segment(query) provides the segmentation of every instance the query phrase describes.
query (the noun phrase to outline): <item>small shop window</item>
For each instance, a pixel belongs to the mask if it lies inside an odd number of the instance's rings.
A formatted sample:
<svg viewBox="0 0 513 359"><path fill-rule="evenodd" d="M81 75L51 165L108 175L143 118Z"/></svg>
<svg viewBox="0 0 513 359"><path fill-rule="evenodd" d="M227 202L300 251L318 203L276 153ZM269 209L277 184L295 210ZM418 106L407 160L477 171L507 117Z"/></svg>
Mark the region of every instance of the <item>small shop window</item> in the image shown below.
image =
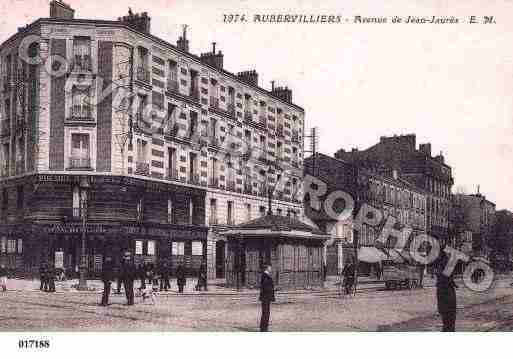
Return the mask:
<svg viewBox="0 0 513 359"><path fill-rule="evenodd" d="M7 242L7 253L15 253L16 251L16 240L12 239L9 239Z"/></svg>
<svg viewBox="0 0 513 359"><path fill-rule="evenodd" d="M203 253L203 246L201 241L193 241L192 244L192 255L195 256L201 256Z"/></svg>
<svg viewBox="0 0 513 359"><path fill-rule="evenodd" d="M172 255L184 255L185 249L185 247L184 242L172 242Z"/></svg>
<svg viewBox="0 0 513 359"><path fill-rule="evenodd" d="M3 236L0 240L0 253L6 253L7 247L7 239L4 237Z"/></svg>
<svg viewBox="0 0 513 359"><path fill-rule="evenodd" d="M138 255L142 255L143 253L143 241L141 240L136 240L135 243L135 254Z"/></svg>
<svg viewBox="0 0 513 359"><path fill-rule="evenodd" d="M156 255L156 245L154 240L149 240L147 243L147 255L151 255L152 256Z"/></svg>

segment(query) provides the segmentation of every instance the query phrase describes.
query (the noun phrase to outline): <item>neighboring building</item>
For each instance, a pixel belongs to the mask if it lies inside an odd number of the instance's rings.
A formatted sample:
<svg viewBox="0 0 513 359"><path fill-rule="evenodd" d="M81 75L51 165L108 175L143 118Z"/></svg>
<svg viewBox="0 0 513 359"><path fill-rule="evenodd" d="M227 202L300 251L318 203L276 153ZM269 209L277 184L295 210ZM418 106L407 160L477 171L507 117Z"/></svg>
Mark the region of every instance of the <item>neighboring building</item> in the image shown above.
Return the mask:
<svg viewBox="0 0 513 359"><path fill-rule="evenodd" d="M455 221L461 223L460 227L471 232L472 232L472 242L473 254L478 255L488 256L494 239L495 219L495 204L487 199L480 193L475 194L455 194L452 196L453 210L460 215L455 215Z"/></svg>
<svg viewBox="0 0 513 359"><path fill-rule="evenodd" d="M269 91L258 87L258 76L254 70L234 75L223 69L223 54L215 49L199 57L190 53L185 29L176 46L150 34L150 19L146 13L124 16L117 21L74 19L74 9L59 1L51 1L51 18L40 19L23 28L0 45L2 118L0 123L1 173L0 243L7 243L2 258L21 270L35 271L42 261L54 260L54 252L64 252L64 266L74 268L80 264L82 213L86 213L87 249L89 270L98 270L105 255L117 256L125 250L133 251L140 261L171 260L173 264L182 263L193 272L206 259L211 276L224 268L224 248L218 231L266 214L267 187L277 184L274 205L277 214L301 216L302 165L304 124L304 110L292 102L292 91L278 86ZM20 42L30 35L42 36L40 44L28 48L31 55L66 59L68 64L45 66L61 74L50 75L43 64L26 64L20 56ZM239 155L245 147L251 148L251 154ZM110 96L107 91L111 84L113 91ZM128 101L123 93L133 95Z"/></svg>
<svg viewBox="0 0 513 359"><path fill-rule="evenodd" d="M357 202L357 207L365 203L382 212L385 220L390 216L396 218L398 229L409 225L412 229L412 234L410 239L420 234L426 234L426 207L427 195L425 191L415 186L399 176L398 172L394 171L391 177L321 154L315 156L305 159L305 173L309 174L326 183L328 187L328 195L331 191L342 190L351 195ZM305 198L305 214L321 228L331 235L332 239L327 248L327 265L329 274L336 274L343 264L345 256L352 255L355 230L352 218L344 221L335 221L324 213L312 209ZM358 231L358 247L374 246L379 235L381 226L373 227L364 223L361 231ZM394 247L396 241L389 241L386 246ZM368 272L370 268L362 266L362 272Z"/></svg>
<svg viewBox="0 0 513 359"><path fill-rule="evenodd" d="M416 149L416 138L414 134L389 137L381 137L378 143L365 150L353 149L350 153L342 149L336 152L335 157L350 163L382 173L386 171L390 173L394 170L398 171L403 178L417 187L427 192L426 214L427 220L427 232L433 237L444 240L448 239L450 197L453 180L451 169L446 163L443 155L431 156L431 143L422 144Z"/></svg>
<svg viewBox="0 0 513 359"><path fill-rule="evenodd" d="M502 267L505 269L510 269L511 267L513 244L513 214L511 211L503 209L496 212L494 235L493 241L491 245L492 249L491 258L495 267Z"/></svg>

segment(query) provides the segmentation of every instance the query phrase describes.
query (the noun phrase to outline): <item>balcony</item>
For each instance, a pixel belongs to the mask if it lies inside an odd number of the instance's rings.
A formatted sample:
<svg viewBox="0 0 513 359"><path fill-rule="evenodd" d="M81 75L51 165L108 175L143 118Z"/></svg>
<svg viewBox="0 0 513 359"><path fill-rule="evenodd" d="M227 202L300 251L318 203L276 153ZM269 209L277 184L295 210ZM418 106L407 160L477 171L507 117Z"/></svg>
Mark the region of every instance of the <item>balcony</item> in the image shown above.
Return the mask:
<svg viewBox="0 0 513 359"><path fill-rule="evenodd" d="M70 110L72 120L85 121L92 121L92 109L90 105L73 105Z"/></svg>
<svg viewBox="0 0 513 359"><path fill-rule="evenodd" d="M233 191L234 193L236 189L235 182L236 181L229 181L228 180L227 185L226 189L229 191Z"/></svg>
<svg viewBox="0 0 513 359"><path fill-rule="evenodd" d="M260 124L265 127L267 127L267 120L266 116L259 116L259 124Z"/></svg>
<svg viewBox="0 0 513 359"><path fill-rule="evenodd" d="M170 180L174 181L178 181L179 179L178 171L175 169L168 169L167 174L167 179Z"/></svg>
<svg viewBox="0 0 513 359"><path fill-rule="evenodd" d="M149 176L150 172L149 167L149 163L145 162L136 162L136 166L135 173L136 175L140 175Z"/></svg>
<svg viewBox="0 0 513 359"><path fill-rule="evenodd" d="M232 102L227 105L227 113L231 115L231 116L235 116L236 111L235 110L235 106L233 102Z"/></svg>
<svg viewBox="0 0 513 359"><path fill-rule="evenodd" d="M191 88L189 95L189 96L193 101L198 102L199 102L199 92L197 88Z"/></svg>
<svg viewBox="0 0 513 359"><path fill-rule="evenodd" d="M167 84L167 90L168 92L177 93L179 92L179 84L177 80L173 79L168 79Z"/></svg>
<svg viewBox="0 0 513 359"><path fill-rule="evenodd" d="M293 131L292 134L291 141L297 143L299 143L299 136L297 132L295 131Z"/></svg>
<svg viewBox="0 0 513 359"><path fill-rule="evenodd" d="M150 84L150 71L146 69L146 67L141 66L137 68L136 75L136 80L147 84Z"/></svg>
<svg viewBox="0 0 513 359"><path fill-rule="evenodd" d="M265 186L259 186L258 191L258 195L262 197L267 197L268 195L267 191L267 187Z"/></svg>
<svg viewBox="0 0 513 359"><path fill-rule="evenodd" d="M282 125L278 125L276 129L276 135L280 137L284 137L283 125L282 127Z"/></svg>
<svg viewBox="0 0 513 359"><path fill-rule="evenodd" d="M243 193L246 194L251 194L253 193L251 184L249 183L244 183L243 188Z"/></svg>
<svg viewBox="0 0 513 359"><path fill-rule="evenodd" d="M210 99L210 107L214 109L219 109L219 99L211 96Z"/></svg>
<svg viewBox="0 0 513 359"><path fill-rule="evenodd" d="M188 183L191 184L196 185L200 185L200 183L199 174L191 173L189 175Z"/></svg>
<svg viewBox="0 0 513 359"><path fill-rule="evenodd" d="M211 178L209 182L209 187L212 188L219 188L219 179L217 178Z"/></svg>
<svg viewBox="0 0 513 359"><path fill-rule="evenodd" d="M92 63L91 56L89 55L75 55L73 59L72 67L72 71L77 72L91 72L92 70Z"/></svg>
<svg viewBox="0 0 513 359"><path fill-rule="evenodd" d="M90 158L70 157L69 160L69 165L70 169L91 169L91 162Z"/></svg>

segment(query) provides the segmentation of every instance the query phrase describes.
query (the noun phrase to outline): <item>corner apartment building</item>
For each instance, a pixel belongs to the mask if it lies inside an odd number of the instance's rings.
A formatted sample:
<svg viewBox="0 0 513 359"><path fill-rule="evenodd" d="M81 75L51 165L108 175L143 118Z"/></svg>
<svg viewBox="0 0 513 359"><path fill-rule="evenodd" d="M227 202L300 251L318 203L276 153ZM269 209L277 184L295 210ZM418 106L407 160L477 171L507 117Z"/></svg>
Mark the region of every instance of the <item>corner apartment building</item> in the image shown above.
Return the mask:
<svg viewBox="0 0 513 359"><path fill-rule="evenodd" d="M190 53L186 29L175 46L151 34L151 20L147 13L123 15L117 21L76 19L72 8L60 1L51 1L49 18L40 19L22 28L0 46L2 111L0 130L2 176L0 182L2 194L0 237L6 244L2 258L8 265L34 271L41 261L53 260L54 252L64 252L65 267L75 267L79 264L82 233L86 232L87 260L90 270L98 270L105 255L117 256L124 250L131 250L139 261L171 260L173 266L182 263L193 272L206 259L211 277L216 273L216 247L219 271L223 269L223 248L219 231L231 225L254 219L266 211L267 187L275 188L274 214L301 216L302 156L303 152L304 110L292 102L292 90L280 86L268 91L258 87L258 73L250 71L233 74L223 69L223 54L216 50L196 56ZM41 38L29 47L29 55L42 58L41 63L25 63L21 43L32 34Z"/></svg>
<svg viewBox="0 0 513 359"><path fill-rule="evenodd" d="M397 171L393 171L390 175L386 172L381 173L322 154L317 154L316 156L305 159L305 173L313 176L325 183L328 188L327 194L333 191L340 190L350 194L357 203L356 207L358 208L365 203L380 211L383 215L383 223L390 215L396 219L397 228L412 227L411 238L405 238L408 246L411 239L420 234L425 234L427 225L427 192L401 177ZM333 220L322 211L317 211L311 207L306 198L305 214L321 228L331 235L332 239L327 248L327 268L329 274L337 274L342 269L345 257L353 255L354 236L358 235L358 247L371 247L375 245L380 233L381 226L375 227L365 224L355 233L354 218L340 221ZM395 247L395 240L387 242L386 246L391 248ZM366 272L370 270L369 266L362 265L361 271Z"/></svg>
<svg viewBox="0 0 513 359"><path fill-rule="evenodd" d="M336 152L335 157L350 163L382 173L387 170L390 174L395 170L399 172L400 176L416 187L423 190L427 193L426 211L427 223L427 233L433 237L444 240L448 240L449 212L451 197L451 188L454 182L451 167L445 163L445 159L442 153L433 157L430 143L420 144L417 149L415 133L399 136L381 137L378 143L364 150L354 148L350 151L340 150Z"/></svg>
<svg viewBox="0 0 513 359"><path fill-rule="evenodd" d="M479 193L473 194L454 194L452 199L453 205L453 210L459 214L454 216L461 222L461 226L472 233L472 241L473 253L479 255L488 255L493 247L495 238L495 234L496 212L495 214L496 204L487 199L483 194Z"/></svg>

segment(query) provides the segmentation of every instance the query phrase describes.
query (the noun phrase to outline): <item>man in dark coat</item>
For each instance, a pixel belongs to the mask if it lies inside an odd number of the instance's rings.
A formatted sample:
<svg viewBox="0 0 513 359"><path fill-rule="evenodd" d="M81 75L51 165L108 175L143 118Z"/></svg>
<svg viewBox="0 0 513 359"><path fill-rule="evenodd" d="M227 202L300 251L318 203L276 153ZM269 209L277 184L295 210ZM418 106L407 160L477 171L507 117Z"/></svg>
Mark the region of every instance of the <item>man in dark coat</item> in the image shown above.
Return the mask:
<svg viewBox="0 0 513 359"><path fill-rule="evenodd" d="M260 325L260 332L267 332L268 330L270 315L270 304L275 301L274 286L272 275L272 269L271 265L266 265L261 277L260 292L259 299L261 302L262 311Z"/></svg>
<svg viewBox="0 0 513 359"><path fill-rule="evenodd" d="M166 261L162 261L160 265L159 271L160 279L160 290L163 291L168 291L170 288L170 283L169 278L170 276L168 263Z"/></svg>
<svg viewBox="0 0 513 359"><path fill-rule="evenodd" d="M204 264L203 262L198 271L198 278L196 288L197 291L201 291L203 287L203 289L206 291L207 291L207 267L205 263Z"/></svg>
<svg viewBox="0 0 513 359"><path fill-rule="evenodd" d="M185 271L182 265L179 265L177 268L176 272L177 280L177 284L179 289L179 293L183 293L184 286L186 285L186 278Z"/></svg>
<svg viewBox="0 0 513 359"><path fill-rule="evenodd" d="M449 259L447 253L442 249L438 262L437 271L437 303L438 311L442 318L444 332L455 332L456 310L456 295L455 290L457 286L454 281L452 273L448 276L443 273L443 271Z"/></svg>
<svg viewBox="0 0 513 359"><path fill-rule="evenodd" d="M45 292L48 291L47 273L47 267L46 263L42 263L39 268L40 280L40 290Z"/></svg>
<svg viewBox="0 0 513 359"><path fill-rule="evenodd" d="M114 271L111 257L107 257L102 267L101 279L102 279L104 286L101 305L104 306L108 306L109 304L109 297L111 289L111 283L114 277Z"/></svg>
<svg viewBox="0 0 513 359"><path fill-rule="evenodd" d="M127 305L134 305L134 282L136 275L136 270L135 265L131 261L130 253L126 253L124 260L122 264L121 273L125 290L125 294L127 299Z"/></svg>

